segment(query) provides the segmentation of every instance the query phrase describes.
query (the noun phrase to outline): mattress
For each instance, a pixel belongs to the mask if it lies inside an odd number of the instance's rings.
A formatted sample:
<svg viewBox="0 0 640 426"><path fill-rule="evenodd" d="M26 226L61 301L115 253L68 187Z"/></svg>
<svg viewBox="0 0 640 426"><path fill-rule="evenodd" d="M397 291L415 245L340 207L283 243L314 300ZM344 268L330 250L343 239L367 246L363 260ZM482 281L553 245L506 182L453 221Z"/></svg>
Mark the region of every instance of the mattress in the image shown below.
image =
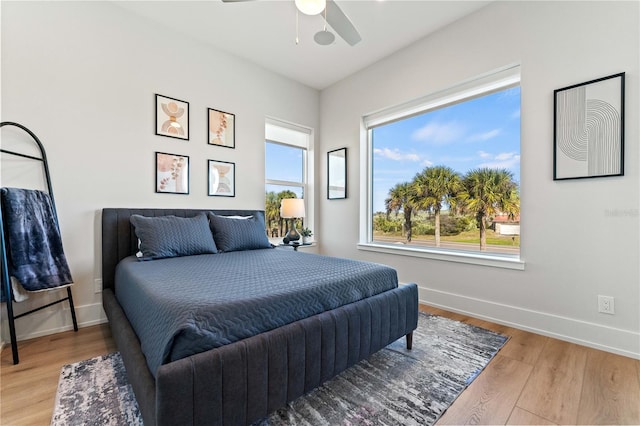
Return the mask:
<svg viewBox="0 0 640 426"><path fill-rule="evenodd" d="M279 249L264 249L247 251L190 256L139 262L134 256L123 259L116 269L115 294L139 339L150 370L154 376L160 365L253 336L313 315L361 300L397 287L398 283L396 270L384 265Z"/></svg>

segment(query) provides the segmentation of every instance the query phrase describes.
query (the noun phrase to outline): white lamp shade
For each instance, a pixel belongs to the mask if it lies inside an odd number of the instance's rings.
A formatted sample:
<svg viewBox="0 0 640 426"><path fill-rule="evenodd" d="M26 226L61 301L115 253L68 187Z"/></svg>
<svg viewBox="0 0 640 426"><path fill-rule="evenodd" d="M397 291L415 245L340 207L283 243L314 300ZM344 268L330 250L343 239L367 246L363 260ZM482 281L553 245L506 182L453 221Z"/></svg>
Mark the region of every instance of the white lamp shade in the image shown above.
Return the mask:
<svg viewBox="0 0 640 426"><path fill-rule="evenodd" d="M309 15L316 15L320 13L325 9L326 5L326 0L295 0L295 4L298 10L304 14Z"/></svg>
<svg viewBox="0 0 640 426"><path fill-rule="evenodd" d="M280 216L283 218L301 218L305 217L305 208L303 199L282 199L281 201Z"/></svg>

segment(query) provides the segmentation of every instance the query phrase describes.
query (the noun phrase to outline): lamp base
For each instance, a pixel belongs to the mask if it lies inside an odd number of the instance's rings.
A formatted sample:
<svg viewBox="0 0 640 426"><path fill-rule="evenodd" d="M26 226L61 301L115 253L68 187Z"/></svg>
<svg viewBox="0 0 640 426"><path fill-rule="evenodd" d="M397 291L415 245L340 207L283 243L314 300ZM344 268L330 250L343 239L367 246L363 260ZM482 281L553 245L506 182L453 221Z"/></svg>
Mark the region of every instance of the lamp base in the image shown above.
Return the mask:
<svg viewBox="0 0 640 426"><path fill-rule="evenodd" d="M297 230L296 230L294 225L292 225L288 232L285 236L285 238L287 238L289 242L292 242L300 240L301 237Z"/></svg>

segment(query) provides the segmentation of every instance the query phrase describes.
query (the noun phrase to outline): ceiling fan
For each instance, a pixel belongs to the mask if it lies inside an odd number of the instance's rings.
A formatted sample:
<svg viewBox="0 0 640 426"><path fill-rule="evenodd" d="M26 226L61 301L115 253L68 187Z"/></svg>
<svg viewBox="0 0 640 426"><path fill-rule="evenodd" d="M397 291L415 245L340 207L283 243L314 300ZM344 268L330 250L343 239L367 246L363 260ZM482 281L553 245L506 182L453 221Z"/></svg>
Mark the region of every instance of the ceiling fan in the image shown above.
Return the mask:
<svg viewBox="0 0 640 426"><path fill-rule="evenodd" d="M336 3L332 0L295 0L295 4L298 11L307 15L317 15L322 13L325 20L339 36L343 38L349 45L353 46L363 40L353 24ZM325 29L317 33L314 37L315 42L322 45L331 44L334 40L333 34L327 30L325 25ZM232 3L253 0L221 0L224 2Z"/></svg>

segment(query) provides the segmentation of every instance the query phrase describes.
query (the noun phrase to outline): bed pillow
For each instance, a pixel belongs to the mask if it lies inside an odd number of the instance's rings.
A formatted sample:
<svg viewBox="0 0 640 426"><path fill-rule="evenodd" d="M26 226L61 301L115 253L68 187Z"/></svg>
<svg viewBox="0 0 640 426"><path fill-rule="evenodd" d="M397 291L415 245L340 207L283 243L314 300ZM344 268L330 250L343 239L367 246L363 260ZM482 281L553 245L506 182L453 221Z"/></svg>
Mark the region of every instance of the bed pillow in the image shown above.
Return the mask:
<svg viewBox="0 0 640 426"><path fill-rule="evenodd" d="M244 218L240 219L222 216L208 213L211 230L217 247L219 251L226 252L270 248L272 247L267 237L264 223L255 217Z"/></svg>
<svg viewBox="0 0 640 426"><path fill-rule="evenodd" d="M133 214L129 219L135 228L135 232L140 241L140 251L143 255L138 259L145 260L192 255L217 253L217 248L209 229L209 224L206 216L203 214L189 218L173 216L147 217Z"/></svg>

